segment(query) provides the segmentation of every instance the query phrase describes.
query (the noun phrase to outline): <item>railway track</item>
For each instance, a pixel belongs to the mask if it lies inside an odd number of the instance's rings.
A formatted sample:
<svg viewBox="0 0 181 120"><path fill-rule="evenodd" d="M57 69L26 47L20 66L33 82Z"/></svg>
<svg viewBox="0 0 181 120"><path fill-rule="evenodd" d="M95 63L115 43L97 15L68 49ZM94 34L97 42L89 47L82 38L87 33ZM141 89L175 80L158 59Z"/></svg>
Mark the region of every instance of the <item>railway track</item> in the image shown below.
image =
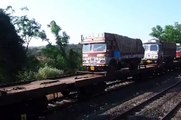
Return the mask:
<svg viewBox="0 0 181 120"><path fill-rule="evenodd" d="M140 117L139 116L141 109L142 111L142 116L144 116L145 113L143 109L145 108L145 106L149 105L149 104L158 100L162 98L166 93L170 91L176 87L181 85L181 81L178 82L163 90L162 91L155 94L148 94L143 96L145 96L144 101L143 98L141 98L143 100L141 102L138 102L138 99L140 99L139 97L137 100L137 103L132 106L133 107L127 108L128 109L123 108L124 111L120 111L122 112L118 115L112 118L113 120L128 119L143 119L143 117ZM176 102L176 104L173 104L173 105L169 111L165 111L165 112L162 117L155 118L157 119L166 120L172 117L173 113L175 113L176 110L180 107L181 103L180 101ZM181 100L181 94L180 92L178 93L170 94L170 96L165 99L165 101L162 101L162 103L166 102L167 99L168 100L173 100L175 97L176 100ZM155 111L149 111L149 109L156 110L152 108L153 106L152 107L150 104L151 108L147 108L147 113L151 116L153 116L152 112L155 113L157 112ZM144 119L148 119L150 118L146 118L144 117ZM177 98L180 98L180 99L176 99ZM155 119L154 117L153 119Z"/></svg>
<svg viewBox="0 0 181 120"><path fill-rule="evenodd" d="M172 118L173 114L177 111L178 111L178 110L181 106L181 101L180 101L167 113L166 114L163 118L160 119L163 120L167 120Z"/></svg>

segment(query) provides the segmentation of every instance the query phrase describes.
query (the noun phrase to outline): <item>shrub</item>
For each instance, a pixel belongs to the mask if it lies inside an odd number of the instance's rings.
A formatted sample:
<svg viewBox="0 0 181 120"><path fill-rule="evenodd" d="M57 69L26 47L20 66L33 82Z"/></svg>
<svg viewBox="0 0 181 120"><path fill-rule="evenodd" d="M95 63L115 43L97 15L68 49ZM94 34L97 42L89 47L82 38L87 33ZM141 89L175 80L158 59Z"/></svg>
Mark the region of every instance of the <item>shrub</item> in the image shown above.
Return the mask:
<svg viewBox="0 0 181 120"><path fill-rule="evenodd" d="M54 78L61 76L63 73L63 71L61 70L56 69L58 68L54 68L47 66L44 67L39 69L37 75L37 79L42 80L40 79Z"/></svg>
<svg viewBox="0 0 181 120"><path fill-rule="evenodd" d="M22 81L31 81L36 79L36 72L30 71L26 71L22 72L19 72L18 78Z"/></svg>

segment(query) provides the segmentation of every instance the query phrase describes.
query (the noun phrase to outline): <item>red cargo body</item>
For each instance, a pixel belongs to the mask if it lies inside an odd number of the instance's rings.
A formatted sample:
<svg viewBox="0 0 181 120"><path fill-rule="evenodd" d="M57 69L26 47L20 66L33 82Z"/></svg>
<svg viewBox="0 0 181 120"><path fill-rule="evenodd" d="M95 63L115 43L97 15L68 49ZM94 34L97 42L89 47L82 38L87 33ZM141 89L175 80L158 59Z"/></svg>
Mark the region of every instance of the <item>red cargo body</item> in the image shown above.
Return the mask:
<svg viewBox="0 0 181 120"><path fill-rule="evenodd" d="M176 54L176 59L181 59L181 45L179 44L177 45Z"/></svg>

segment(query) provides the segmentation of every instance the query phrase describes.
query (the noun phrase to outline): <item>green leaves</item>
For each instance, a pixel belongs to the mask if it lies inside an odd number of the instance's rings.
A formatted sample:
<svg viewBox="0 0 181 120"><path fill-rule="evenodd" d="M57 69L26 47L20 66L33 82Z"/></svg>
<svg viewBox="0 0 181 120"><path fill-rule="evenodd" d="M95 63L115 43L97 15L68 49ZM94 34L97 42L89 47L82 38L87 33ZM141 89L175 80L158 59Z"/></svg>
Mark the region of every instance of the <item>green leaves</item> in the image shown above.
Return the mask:
<svg viewBox="0 0 181 120"><path fill-rule="evenodd" d="M176 21L174 25L166 25L163 29L160 25L156 25L158 26L152 28L152 33L151 31L150 35L160 40L165 41L172 42L181 43L181 24L180 24L177 22Z"/></svg>
<svg viewBox="0 0 181 120"><path fill-rule="evenodd" d="M26 15L19 16L15 16L12 14L16 11L11 7L13 6L9 6L5 9L3 9L4 12L10 16L11 20L11 21L14 25L16 29L16 30L21 37L24 41L26 45L26 52L28 51L29 43L31 42L32 38L39 38L48 42L49 44L49 42L46 35L45 31L41 30L41 24L37 22L34 18L30 18ZM22 11L26 11L30 10L26 7L21 8Z"/></svg>
<svg viewBox="0 0 181 120"><path fill-rule="evenodd" d="M26 58L25 51L25 50L22 44L24 44L23 43L22 39L18 36L14 27L10 21L10 19L4 12L0 12L0 33L0 82L13 82L17 80L17 75L20 70L22 70L23 67L25 63Z"/></svg>
<svg viewBox="0 0 181 120"><path fill-rule="evenodd" d="M72 49L68 49L69 46L66 45L68 45L68 41L70 37L69 36L65 31L62 31L61 27L57 25L57 24L53 19L48 26L53 34L55 35L56 45L50 45L52 44L47 45L45 49L43 49L43 53L46 57L46 64L49 66L64 70L66 74L67 73L73 73L79 66L81 62L81 58L79 54Z"/></svg>
<svg viewBox="0 0 181 120"><path fill-rule="evenodd" d="M58 69L46 66L42 68L41 68L38 70L37 79L42 80L42 79L53 78L60 77L63 73L63 71Z"/></svg>
<svg viewBox="0 0 181 120"><path fill-rule="evenodd" d="M57 24L53 19L48 26L49 27L50 27L52 33L55 35L56 39L56 43L58 46L60 50L60 54L63 56L66 61L67 61L67 56L65 51L65 47L67 46L69 38L71 38L65 33L67 32L62 32L61 34L61 27L57 25Z"/></svg>
<svg viewBox="0 0 181 120"><path fill-rule="evenodd" d="M152 28L152 33L150 33L150 35L159 39L162 39L163 33L163 29L160 25L156 25L158 26Z"/></svg>
<svg viewBox="0 0 181 120"><path fill-rule="evenodd" d="M18 18L16 19L18 19L15 25L17 26L17 30L19 34L20 32L21 37L24 38L25 42L28 42L29 39L33 37L38 37L38 33L40 28L41 28L41 25L34 20L36 19L30 19L26 16L22 16Z"/></svg>
<svg viewBox="0 0 181 120"><path fill-rule="evenodd" d="M51 28L51 32L55 35L55 37L59 36L59 31L60 33L61 29L56 23L53 19L50 23L51 24L47 26Z"/></svg>

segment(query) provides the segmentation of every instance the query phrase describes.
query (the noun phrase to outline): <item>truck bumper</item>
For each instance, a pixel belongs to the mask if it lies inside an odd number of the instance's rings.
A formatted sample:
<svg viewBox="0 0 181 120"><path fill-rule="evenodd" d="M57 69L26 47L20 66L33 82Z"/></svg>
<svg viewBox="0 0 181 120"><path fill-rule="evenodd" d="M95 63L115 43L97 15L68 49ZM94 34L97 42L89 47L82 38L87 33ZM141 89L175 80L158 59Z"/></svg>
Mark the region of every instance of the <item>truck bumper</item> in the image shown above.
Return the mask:
<svg viewBox="0 0 181 120"><path fill-rule="evenodd" d="M86 66L86 70L89 71L97 72L101 72L106 70L106 66Z"/></svg>
<svg viewBox="0 0 181 120"><path fill-rule="evenodd" d="M156 59L148 59L146 60L142 60L142 62L140 63L144 64L148 64L157 63L158 60Z"/></svg>

